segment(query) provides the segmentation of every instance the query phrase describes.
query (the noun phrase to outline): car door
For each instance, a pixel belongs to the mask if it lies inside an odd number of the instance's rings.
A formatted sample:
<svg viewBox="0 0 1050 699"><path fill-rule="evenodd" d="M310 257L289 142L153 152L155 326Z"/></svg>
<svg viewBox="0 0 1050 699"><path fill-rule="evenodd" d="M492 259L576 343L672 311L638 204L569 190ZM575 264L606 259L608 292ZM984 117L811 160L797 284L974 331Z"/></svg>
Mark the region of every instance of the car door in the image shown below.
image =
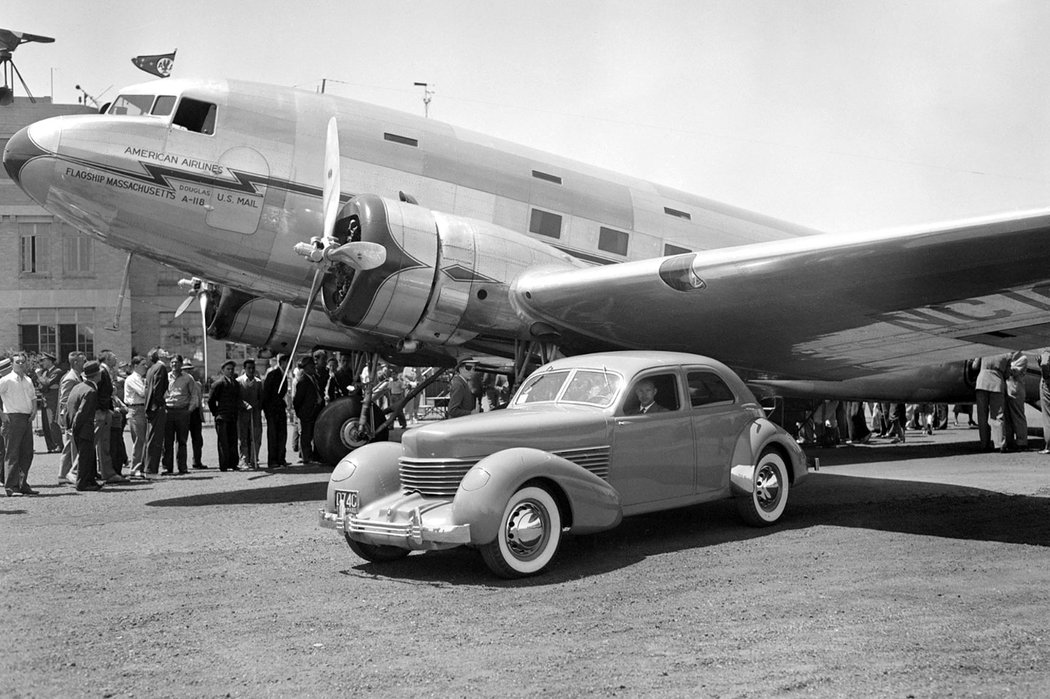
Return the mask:
<svg viewBox="0 0 1050 699"><path fill-rule="evenodd" d="M727 486L731 462L738 436L754 418L741 408L738 399L729 386L714 369L703 367L686 367L686 380L688 395L688 409L690 413L695 447L698 493L712 492Z"/></svg>
<svg viewBox="0 0 1050 699"><path fill-rule="evenodd" d="M691 414L681 399L680 370L663 368L636 376L617 409L614 419L609 481L620 493L624 507L640 506L646 510L645 504L691 497L695 491L694 477L696 458L694 452ZM642 381L651 381L657 387L656 402L663 410L637 415L639 404L635 391Z"/></svg>

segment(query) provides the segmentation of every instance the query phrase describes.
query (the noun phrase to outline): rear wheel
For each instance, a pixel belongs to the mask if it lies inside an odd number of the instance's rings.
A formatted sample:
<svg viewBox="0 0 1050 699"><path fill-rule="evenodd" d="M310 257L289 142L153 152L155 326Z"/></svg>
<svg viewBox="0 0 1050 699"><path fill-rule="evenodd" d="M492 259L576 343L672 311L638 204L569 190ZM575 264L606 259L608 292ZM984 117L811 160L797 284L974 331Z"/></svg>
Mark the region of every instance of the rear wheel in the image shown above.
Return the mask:
<svg viewBox="0 0 1050 699"><path fill-rule="evenodd" d="M777 522L786 507L789 491L789 483L787 467L781 455L773 450L766 450L760 456L755 466L753 493L736 498L738 511L745 522L753 526L768 526Z"/></svg>
<svg viewBox="0 0 1050 699"><path fill-rule="evenodd" d="M346 541L353 552L360 557L368 561L377 563L394 561L405 557L409 554L409 550L393 546L379 545L369 544L357 541L346 535Z"/></svg>
<svg viewBox="0 0 1050 699"><path fill-rule="evenodd" d="M501 516L499 530L494 541L480 547L482 556L486 564L496 575L506 578L517 578L540 573L552 560L560 543L562 526L560 513L553 497L546 489L536 486L529 486L517 490L509 500Z"/></svg>

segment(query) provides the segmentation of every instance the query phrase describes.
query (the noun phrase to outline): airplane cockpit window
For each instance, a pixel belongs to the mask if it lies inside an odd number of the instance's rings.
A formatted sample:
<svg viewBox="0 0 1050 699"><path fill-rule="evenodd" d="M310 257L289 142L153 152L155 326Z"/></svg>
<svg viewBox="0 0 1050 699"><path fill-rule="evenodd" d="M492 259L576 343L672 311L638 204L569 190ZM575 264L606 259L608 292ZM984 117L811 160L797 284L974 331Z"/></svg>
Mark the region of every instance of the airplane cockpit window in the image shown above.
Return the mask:
<svg viewBox="0 0 1050 699"><path fill-rule="evenodd" d="M119 95L111 105L108 113L111 115L118 115L137 116L149 114L155 98L155 95Z"/></svg>
<svg viewBox="0 0 1050 699"><path fill-rule="evenodd" d="M172 111L177 97L166 95L161 95L156 100L150 113L155 116L168 116Z"/></svg>
<svg viewBox="0 0 1050 699"><path fill-rule="evenodd" d="M216 104L206 102L187 97L183 97L178 106L173 121L173 125L187 130L209 135L214 134L216 114Z"/></svg>

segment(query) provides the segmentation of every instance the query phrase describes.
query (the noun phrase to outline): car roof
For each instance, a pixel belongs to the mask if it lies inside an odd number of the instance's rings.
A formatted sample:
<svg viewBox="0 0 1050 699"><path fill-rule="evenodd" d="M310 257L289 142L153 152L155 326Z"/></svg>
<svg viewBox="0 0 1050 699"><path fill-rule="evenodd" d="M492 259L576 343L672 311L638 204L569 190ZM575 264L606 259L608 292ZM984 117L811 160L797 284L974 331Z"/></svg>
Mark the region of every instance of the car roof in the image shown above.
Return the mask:
<svg viewBox="0 0 1050 699"><path fill-rule="evenodd" d="M690 353L658 351L636 350L630 351L605 352L592 354L580 355L558 359L548 364L548 370L582 367L593 368L604 368L620 372L628 376L652 367L687 365L700 365L718 369L733 374L732 370L722 363L709 357Z"/></svg>

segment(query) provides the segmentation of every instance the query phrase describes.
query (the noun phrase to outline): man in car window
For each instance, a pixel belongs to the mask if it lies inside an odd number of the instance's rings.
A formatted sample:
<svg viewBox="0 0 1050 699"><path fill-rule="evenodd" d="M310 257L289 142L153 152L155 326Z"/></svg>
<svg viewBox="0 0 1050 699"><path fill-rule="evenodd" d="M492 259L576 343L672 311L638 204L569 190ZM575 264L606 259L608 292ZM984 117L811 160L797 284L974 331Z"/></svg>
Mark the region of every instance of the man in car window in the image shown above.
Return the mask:
<svg viewBox="0 0 1050 699"><path fill-rule="evenodd" d="M657 390L652 380L644 379L635 386L635 394L639 402L639 407L630 414L644 414L660 412L666 412L666 408L655 402L655 398L657 394Z"/></svg>

